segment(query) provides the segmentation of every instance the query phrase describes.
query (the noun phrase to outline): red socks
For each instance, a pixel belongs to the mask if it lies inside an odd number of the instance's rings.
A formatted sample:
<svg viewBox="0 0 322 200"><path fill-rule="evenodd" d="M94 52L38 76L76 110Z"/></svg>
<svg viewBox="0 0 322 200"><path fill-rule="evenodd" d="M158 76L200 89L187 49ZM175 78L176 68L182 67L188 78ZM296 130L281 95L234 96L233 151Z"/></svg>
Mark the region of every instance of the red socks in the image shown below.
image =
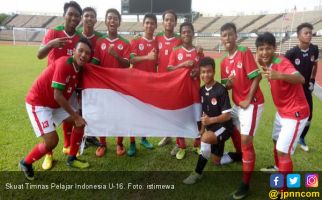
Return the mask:
<svg viewBox="0 0 322 200"><path fill-rule="evenodd" d="M293 171L293 167L291 158L289 154L285 155L282 155L284 156L278 155L279 170L282 174L286 176L287 173L291 173Z"/></svg>
<svg viewBox="0 0 322 200"><path fill-rule="evenodd" d="M256 156L255 153L253 145L253 143L248 143L250 144L243 144L241 145L242 149L242 158L243 175L243 181L245 184L249 184L251 176L252 173L254 169Z"/></svg>
<svg viewBox="0 0 322 200"><path fill-rule="evenodd" d="M130 143L135 143L135 137L130 137Z"/></svg>
<svg viewBox="0 0 322 200"><path fill-rule="evenodd" d="M106 137L99 137L99 140L101 145L106 146Z"/></svg>
<svg viewBox="0 0 322 200"><path fill-rule="evenodd" d="M43 157L48 151L46 148L45 144L43 142L38 144L32 149L32 151L26 156L25 160L24 158L26 164L31 164L36 161Z"/></svg>
<svg viewBox="0 0 322 200"><path fill-rule="evenodd" d="M177 138L179 144L179 148L184 149L186 148L185 138L184 138L178 137L180 138Z"/></svg>
<svg viewBox="0 0 322 200"><path fill-rule="evenodd" d="M78 152L81 141L84 134L84 128L73 128L71 138L71 146L69 155L72 156L76 156L77 152Z"/></svg>
<svg viewBox="0 0 322 200"><path fill-rule="evenodd" d="M70 146L70 142L72 131L73 125L69 123L65 122L63 122L62 125L63 132L64 138L64 147L66 148Z"/></svg>
<svg viewBox="0 0 322 200"><path fill-rule="evenodd" d="M241 151L242 153L241 140L241 135L238 129L237 129L234 125L232 134L231 136L233 144L236 150L236 152L240 153Z"/></svg>
<svg viewBox="0 0 322 200"><path fill-rule="evenodd" d="M117 137L117 145L123 146L123 137Z"/></svg>
<svg viewBox="0 0 322 200"><path fill-rule="evenodd" d="M200 147L201 141L200 136L199 138L195 138L194 143L194 147Z"/></svg>

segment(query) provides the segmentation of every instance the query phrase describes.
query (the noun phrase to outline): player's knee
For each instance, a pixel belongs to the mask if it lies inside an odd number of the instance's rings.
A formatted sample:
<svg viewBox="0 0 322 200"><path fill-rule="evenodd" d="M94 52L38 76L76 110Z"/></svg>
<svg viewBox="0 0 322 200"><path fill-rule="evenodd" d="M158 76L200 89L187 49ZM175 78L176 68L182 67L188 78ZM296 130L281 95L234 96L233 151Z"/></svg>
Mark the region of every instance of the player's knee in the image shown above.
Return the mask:
<svg viewBox="0 0 322 200"><path fill-rule="evenodd" d="M207 143L203 142L201 142L201 154L204 158L209 159L211 155L211 145Z"/></svg>
<svg viewBox="0 0 322 200"><path fill-rule="evenodd" d="M52 134L48 135L48 136L44 138L44 142L47 150L50 151L54 149L58 144L59 140L59 138L57 134Z"/></svg>

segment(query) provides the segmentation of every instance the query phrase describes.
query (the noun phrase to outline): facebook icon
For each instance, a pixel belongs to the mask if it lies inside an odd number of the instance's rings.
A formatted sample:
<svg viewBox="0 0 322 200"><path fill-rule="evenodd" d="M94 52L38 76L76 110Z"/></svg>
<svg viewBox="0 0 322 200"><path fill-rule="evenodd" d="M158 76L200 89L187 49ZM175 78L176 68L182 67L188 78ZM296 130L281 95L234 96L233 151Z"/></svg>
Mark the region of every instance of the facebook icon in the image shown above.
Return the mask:
<svg viewBox="0 0 322 200"><path fill-rule="evenodd" d="M281 174L272 174L270 177L270 187L273 188L282 188L284 185L284 176Z"/></svg>

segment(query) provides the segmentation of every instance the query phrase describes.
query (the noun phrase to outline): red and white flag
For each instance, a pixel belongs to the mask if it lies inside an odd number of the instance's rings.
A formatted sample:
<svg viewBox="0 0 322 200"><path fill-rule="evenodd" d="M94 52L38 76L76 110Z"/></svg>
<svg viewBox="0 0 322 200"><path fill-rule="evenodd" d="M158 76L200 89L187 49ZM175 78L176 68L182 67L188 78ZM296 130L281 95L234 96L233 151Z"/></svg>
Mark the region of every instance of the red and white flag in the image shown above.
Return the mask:
<svg viewBox="0 0 322 200"><path fill-rule="evenodd" d="M177 137L187 137L194 138L198 136L197 120L200 121L201 109L199 90L200 82L191 78L188 69L181 69L166 73L151 73L133 69L104 68L89 64L84 70L82 100L82 113L87 123L85 130L85 134L91 136L151 136L162 137L166 136Z"/></svg>

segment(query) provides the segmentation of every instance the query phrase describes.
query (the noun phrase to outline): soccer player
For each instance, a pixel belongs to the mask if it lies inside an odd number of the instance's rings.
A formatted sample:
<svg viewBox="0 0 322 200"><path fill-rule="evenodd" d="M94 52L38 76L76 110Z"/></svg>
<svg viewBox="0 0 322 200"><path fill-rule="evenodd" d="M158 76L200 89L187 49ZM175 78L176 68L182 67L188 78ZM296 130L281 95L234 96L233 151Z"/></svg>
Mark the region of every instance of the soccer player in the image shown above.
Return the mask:
<svg viewBox="0 0 322 200"><path fill-rule="evenodd" d="M319 51L318 46L311 44L313 25L308 23L301 23L297 28L297 35L299 42L299 44L291 49L286 53L285 57L288 58L295 67L302 75L305 79L305 83L303 85L304 93L310 108L310 115L307 123L303 131L299 140L300 147L305 151L309 151L309 148L304 139L309 129L312 117L313 107L312 94L314 87L318 64Z"/></svg>
<svg viewBox="0 0 322 200"><path fill-rule="evenodd" d="M60 25L53 29L49 29L44 37L41 45L37 55L39 59L44 59L48 54L48 64L55 62L59 58L63 56L72 56L73 50L77 42L80 38L81 34L75 30L81 20L82 10L79 4L75 1L71 1L64 4L64 11L63 16L65 20L64 25ZM63 122L62 126L64 137L64 144L63 153L68 154L69 150L71 134L72 130L72 124L68 124L67 122ZM50 169L52 167L53 159L53 154L49 151L46 156L42 165L42 168L46 170ZM76 93L75 92L69 100L73 102L74 105L77 100Z"/></svg>
<svg viewBox="0 0 322 200"><path fill-rule="evenodd" d="M232 156L232 160L238 160L240 157L240 149L242 153L243 180L239 188L232 194L231 198L236 199L240 199L245 197L249 190L249 185L251 177L255 164L255 152L253 144L253 139L255 135L263 109L264 98L259 86L261 78L260 72L255 61L254 57L251 52L247 47L236 45L237 36L236 27L234 23L226 23L221 28L221 41L227 52L223 57L221 64L221 75L222 83L225 84L227 89L232 91L232 97L234 104L232 113L234 128L232 135L232 137L237 153L234 157ZM240 141L240 136L241 138L241 144Z"/></svg>
<svg viewBox="0 0 322 200"><path fill-rule="evenodd" d="M185 22L180 25L180 32L182 43L182 45L175 47L170 55L170 59L168 67L168 71L172 71L181 68L191 68L191 74L194 78L198 74L199 68L199 63L200 59L204 57L203 53L198 53L196 48L193 45L194 28L192 24L188 22ZM178 138L175 147L171 150L171 155L175 155L177 159L181 160L185 157L186 151L185 152L186 147L185 138ZM194 151L199 154L200 150L200 138L196 138L194 142Z"/></svg>
<svg viewBox="0 0 322 200"><path fill-rule="evenodd" d="M157 71L162 73L164 72L168 72L167 67L168 67L169 59L171 53L173 48L181 44L181 40L179 35L174 32L174 30L177 24L177 17L176 13L172 10L167 10L162 15L164 31L161 32L156 35L155 40L157 41L158 47L158 69ZM165 137L159 142L158 146L163 146L171 142L171 138L169 137Z"/></svg>
<svg viewBox="0 0 322 200"><path fill-rule="evenodd" d="M257 56L258 62L261 66L263 70L262 74L269 82L273 100L277 110L275 117L274 125L272 135L274 146L274 155L275 163L281 173L282 173L286 179L286 173L292 173L293 169L293 164L290 156L293 154L300 136L308 120L310 114L310 110L305 95L302 84L306 83L304 77L297 71L289 60L284 57L278 57L275 55L276 43L275 37L270 32L266 32L263 34L259 35L256 40Z"/></svg>
<svg viewBox="0 0 322 200"><path fill-rule="evenodd" d="M157 27L157 19L155 14L149 13L144 15L143 22L143 26L144 32L143 36L136 36L131 42L130 58L130 62L133 68L148 72L156 72L158 50L156 41L153 37L154 32ZM134 137L130 137L130 147L127 152L128 156L134 156L136 153L136 146ZM153 149L153 145L145 137L141 137L141 145L148 149Z"/></svg>
<svg viewBox="0 0 322 200"><path fill-rule="evenodd" d="M201 87L200 91L203 115L201 118L202 127L200 132L201 138L201 153L199 156L195 171L190 174L183 182L186 184L194 184L197 180L201 178L203 170L211 156L212 153L213 157L213 162L219 166L221 158L223 154L225 141L230 137L232 130L233 126L231 118L231 108L229 96L226 88L216 81L214 80L215 70L215 63L213 59L209 57L206 57L200 60L200 76L203 81L205 85Z"/></svg>
<svg viewBox="0 0 322 200"><path fill-rule="evenodd" d="M64 56L49 64L33 84L26 98L26 109L35 133L37 137L42 137L43 141L35 146L31 152L23 159L19 163L20 168L24 173L25 176L29 181L34 179L33 163L41 158L48 152L52 151L58 145L58 136L56 129L62 121L67 121L74 125L71 136L71 146L67 162L68 166L80 168L87 168L89 164L76 158L79 147L84 131L83 129L86 124L86 122L72 106L68 100L74 92L77 85L81 69L90 59L91 53L91 43L85 38L81 38L76 45L72 56Z"/></svg>
<svg viewBox="0 0 322 200"><path fill-rule="evenodd" d="M126 68L130 66L129 60L130 58L130 44L128 40L123 37L119 35L117 29L119 28L121 21L121 16L118 10L111 8L106 11L105 23L107 27L107 35L99 39L96 46L94 56L92 62L103 67L122 68ZM105 155L106 149L106 137L100 137L100 145L96 151L96 156L101 157ZM125 154L125 149L123 145L123 137L117 137L117 142L116 155L121 156Z"/></svg>

